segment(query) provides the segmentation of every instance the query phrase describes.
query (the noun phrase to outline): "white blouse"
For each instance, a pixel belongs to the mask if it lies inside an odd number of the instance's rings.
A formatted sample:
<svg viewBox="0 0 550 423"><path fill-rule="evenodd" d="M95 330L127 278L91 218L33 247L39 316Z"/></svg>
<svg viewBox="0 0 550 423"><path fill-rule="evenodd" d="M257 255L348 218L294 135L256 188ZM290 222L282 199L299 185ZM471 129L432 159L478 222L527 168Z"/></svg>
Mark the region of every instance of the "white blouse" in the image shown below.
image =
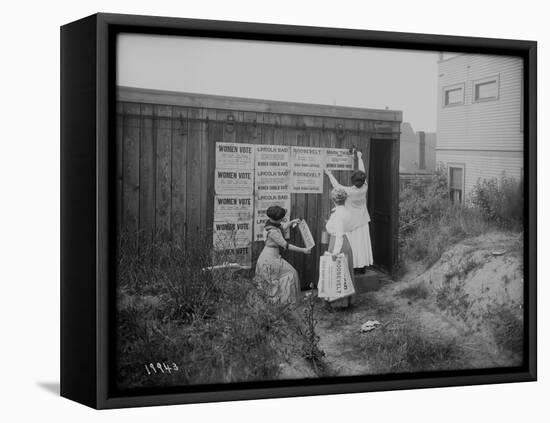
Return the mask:
<svg viewBox="0 0 550 423"><path fill-rule="evenodd" d="M329 178L334 188L338 188L344 190L348 196L346 200L345 205L351 214L353 230L370 223L370 216L367 209L367 196L368 186L366 182L362 187L358 188L355 186L343 186L337 181L333 175L329 175Z"/></svg>
<svg viewBox="0 0 550 423"><path fill-rule="evenodd" d="M345 233L350 232L354 229L353 226L352 214L350 212L345 206L341 205L337 206L333 209L333 212L327 222L326 227L327 232L335 237L335 243L333 251L334 255L340 253L343 243L343 237Z"/></svg>

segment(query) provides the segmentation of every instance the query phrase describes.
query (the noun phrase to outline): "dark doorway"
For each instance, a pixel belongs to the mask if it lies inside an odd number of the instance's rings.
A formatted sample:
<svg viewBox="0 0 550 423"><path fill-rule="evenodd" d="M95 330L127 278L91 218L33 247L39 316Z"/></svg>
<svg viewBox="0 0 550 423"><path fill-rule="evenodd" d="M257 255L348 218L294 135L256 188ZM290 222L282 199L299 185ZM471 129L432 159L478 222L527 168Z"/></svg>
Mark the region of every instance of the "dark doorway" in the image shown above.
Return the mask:
<svg viewBox="0 0 550 423"><path fill-rule="evenodd" d="M391 272L394 259L392 220L392 213L394 205L395 191L392 172L395 172L392 166L393 162L393 147L394 143L390 140L376 140L371 140L369 175L368 208L371 218L370 229L374 260L374 265L386 271Z"/></svg>

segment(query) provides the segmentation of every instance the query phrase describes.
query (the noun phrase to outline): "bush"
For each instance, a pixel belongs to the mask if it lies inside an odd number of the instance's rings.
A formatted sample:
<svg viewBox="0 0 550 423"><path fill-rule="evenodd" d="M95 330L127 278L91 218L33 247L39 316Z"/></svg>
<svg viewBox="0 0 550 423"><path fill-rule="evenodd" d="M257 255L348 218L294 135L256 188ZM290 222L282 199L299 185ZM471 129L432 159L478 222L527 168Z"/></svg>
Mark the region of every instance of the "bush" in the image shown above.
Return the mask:
<svg viewBox="0 0 550 423"><path fill-rule="evenodd" d="M435 263L447 248L469 237L474 237L495 229L522 230L523 186L517 180L503 176L500 180L490 180L478 183L473 191L471 205L455 204L450 201L448 190L446 171L440 166L430 181L421 180L413 181L401 190L399 210L400 218L400 257L402 264L408 260L421 261L428 267Z"/></svg>
<svg viewBox="0 0 550 423"><path fill-rule="evenodd" d="M440 166L434 174L431 180L426 183L424 180L413 181L400 192L400 234L401 260L423 261L428 267L436 262L448 247L468 237L480 235L489 229L489 222L477 209L460 204L453 204L449 197L446 170Z"/></svg>
<svg viewBox="0 0 550 423"><path fill-rule="evenodd" d="M434 173L431 179L427 181L423 179L414 179L400 191L399 217L400 235L405 236L410 233L414 232L419 222L428 219L439 218L450 206L446 173L443 167L439 167Z"/></svg>
<svg viewBox="0 0 550 423"><path fill-rule="evenodd" d="M506 229L512 229L520 227L523 221L523 183L514 178L509 177L504 174L499 179L495 178L486 180L479 180L473 188L471 200L473 205L475 205L487 219Z"/></svg>
<svg viewBox="0 0 550 423"><path fill-rule="evenodd" d="M274 302L269 296L270 290L265 281L250 278L246 273L204 269L211 264L211 252L208 248L199 246L187 250L174 243L168 242L137 247L129 242L121 241L119 251L116 322L117 326L117 386L122 389L142 387L218 383L276 379L287 348L301 349L293 339L299 339L298 330L300 323L290 305ZM155 373L146 367L151 363L175 364L178 368L167 373Z"/></svg>

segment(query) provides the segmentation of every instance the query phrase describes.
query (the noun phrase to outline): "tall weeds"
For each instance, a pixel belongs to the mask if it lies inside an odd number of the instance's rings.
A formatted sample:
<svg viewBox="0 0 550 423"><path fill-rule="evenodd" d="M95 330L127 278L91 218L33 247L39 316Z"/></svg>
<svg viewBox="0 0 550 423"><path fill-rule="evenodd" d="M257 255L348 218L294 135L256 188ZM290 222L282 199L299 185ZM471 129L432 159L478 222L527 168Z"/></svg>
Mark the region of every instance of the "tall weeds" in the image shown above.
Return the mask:
<svg viewBox="0 0 550 423"><path fill-rule="evenodd" d="M212 253L209 248L199 245L186 249L173 242L153 243L137 247L132 243L121 240L119 251L117 297L117 385L122 389L139 387L218 383L276 379L280 368L282 339L296 334L296 323L293 319L291 306L273 301L269 296L270 290L265 281L250 278L246 273L224 269L210 270ZM177 370L151 372L146 366L157 363L175 365Z"/></svg>

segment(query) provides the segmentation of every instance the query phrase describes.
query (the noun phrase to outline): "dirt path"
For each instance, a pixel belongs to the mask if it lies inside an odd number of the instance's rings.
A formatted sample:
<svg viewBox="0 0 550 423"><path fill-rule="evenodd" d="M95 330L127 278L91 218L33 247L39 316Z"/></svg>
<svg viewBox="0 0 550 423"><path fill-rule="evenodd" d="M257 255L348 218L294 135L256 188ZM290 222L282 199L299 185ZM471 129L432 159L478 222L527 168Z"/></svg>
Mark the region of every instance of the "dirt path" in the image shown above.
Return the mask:
<svg viewBox="0 0 550 423"><path fill-rule="evenodd" d="M320 348L325 352L325 359L330 374L343 376L350 375L382 373L397 370L407 371L440 370L455 368L487 368L500 366L506 364L494 342L489 338L472 332L464 323L443 314L438 310L433 308L429 302L409 304L408 300L395 297L396 286L390 286L379 292L364 294L350 310L320 311L318 317L318 334L320 338ZM417 347L410 344L410 338L404 335L400 341L399 335L393 336L392 332L409 331L413 327L415 341L421 339L425 341L430 352L430 343L434 343L433 357L424 357L430 362L423 366L421 362L411 363L406 362L406 357L416 352L407 349ZM380 321L380 326L370 332L360 333L361 325L370 319ZM382 344L387 342L387 348L365 348L366 344ZM416 353L420 356L425 350L421 350ZM396 347L394 352L391 346Z"/></svg>
<svg viewBox="0 0 550 423"><path fill-rule="evenodd" d="M483 315L478 311L478 304L490 305L493 300L501 297L501 292L521 289L523 281L518 277L511 277L513 270L522 264L516 262L513 254L503 257L493 257L490 253L496 244L484 238L471 240L459 245L426 273L417 267L412 270L399 281L387 283L378 291L359 295L352 307L346 310L334 310L320 304L316 314L320 348L324 351L328 373L336 375L376 374L390 372L399 372L502 367L517 365L521 362L521 354L503 349L502 345L508 345L507 340L498 339L499 332L491 329L501 327L514 335L508 320L501 324L501 316ZM361 325L370 319L380 321L380 326L370 332L360 333ZM440 269L448 269L450 260L460 268L460 263L465 262L467 267L462 273L445 273ZM516 239L498 236L499 249L509 248ZM428 286L426 275L432 278L435 274L441 279L438 287ZM491 280L491 286L475 291L480 279ZM442 293L440 284L447 284L454 289ZM498 326L489 326L485 324L491 317ZM475 252L472 256L472 245Z"/></svg>

